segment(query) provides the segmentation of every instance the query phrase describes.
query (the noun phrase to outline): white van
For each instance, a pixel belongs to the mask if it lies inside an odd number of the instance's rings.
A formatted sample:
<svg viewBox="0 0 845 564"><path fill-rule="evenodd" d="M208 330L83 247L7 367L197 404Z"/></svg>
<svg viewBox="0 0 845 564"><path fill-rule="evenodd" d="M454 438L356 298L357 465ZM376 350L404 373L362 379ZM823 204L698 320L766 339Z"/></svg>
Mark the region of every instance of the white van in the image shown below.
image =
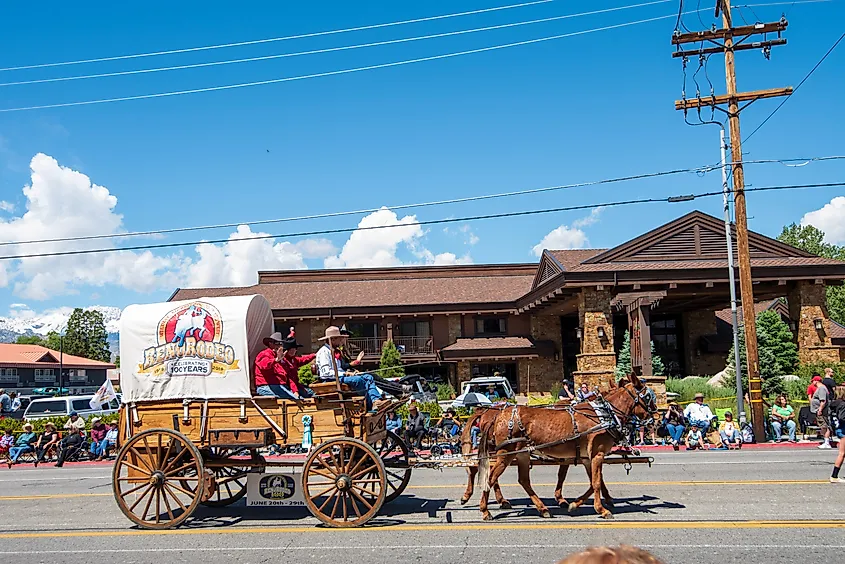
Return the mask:
<svg viewBox="0 0 845 564"><path fill-rule="evenodd" d="M29 421L59 416L68 416L75 411L80 417L87 419L95 415L103 415L117 412L120 405L120 398L113 400L107 404L103 404L100 409L92 409L89 403L94 394L89 395L67 396L38 399L32 401L27 407L23 417L24 421Z"/></svg>

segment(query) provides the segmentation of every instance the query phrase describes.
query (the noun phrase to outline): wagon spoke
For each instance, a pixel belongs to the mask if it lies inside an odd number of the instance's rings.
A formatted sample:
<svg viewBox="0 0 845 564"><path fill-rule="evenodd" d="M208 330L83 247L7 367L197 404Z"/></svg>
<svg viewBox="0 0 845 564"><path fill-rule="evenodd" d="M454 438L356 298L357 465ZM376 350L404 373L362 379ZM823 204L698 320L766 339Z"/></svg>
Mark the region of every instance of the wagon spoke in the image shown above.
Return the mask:
<svg viewBox="0 0 845 564"><path fill-rule="evenodd" d="M146 496L152 489L154 487L150 484L144 484L148 487L147 488L135 501L133 505L128 509L131 513L135 508Z"/></svg>
<svg viewBox="0 0 845 564"><path fill-rule="evenodd" d="M361 465L368 457L364 456L359 460L356 464L347 474L354 475L355 473Z"/></svg>
<svg viewBox="0 0 845 564"><path fill-rule="evenodd" d="M364 470L360 471L356 474L350 477L354 480L357 480L361 477L372 471L377 470L377 464L372 464L374 465L370 466Z"/></svg>
<svg viewBox="0 0 845 564"><path fill-rule="evenodd" d="M350 490L350 493L362 503L367 507L368 511L372 510L373 506L368 502L364 499L365 498L353 490ZM359 517L361 516L359 513Z"/></svg>
<svg viewBox="0 0 845 564"><path fill-rule="evenodd" d="M332 508L331 515L331 519L334 521L339 501L340 501L341 496L341 492L339 491L334 495L335 501L335 502Z"/></svg>
<svg viewBox="0 0 845 564"><path fill-rule="evenodd" d="M373 491L368 490L359 486L356 484L352 484L351 487L360 491L369 496L378 497L376 493Z"/></svg>
<svg viewBox="0 0 845 564"><path fill-rule="evenodd" d="M337 488L338 487L334 484L333 483L330 487L320 492L315 495L311 495L312 499L316 499L324 495L326 495L333 490Z"/></svg>
<svg viewBox="0 0 845 564"><path fill-rule="evenodd" d="M316 456L314 460L324 467L327 470L331 473L331 478L336 478L338 474L322 460L319 455L317 456Z"/></svg>
<svg viewBox="0 0 845 564"><path fill-rule="evenodd" d="M224 483L224 484L229 495L229 497L233 497L232 491L230 487L228 482ZM220 492L219 488L218 491L219 492Z"/></svg>
<svg viewBox="0 0 845 564"><path fill-rule="evenodd" d="M358 517L359 519L362 516L357 503L354 497L353 497L355 493L350 491L349 494L354 494L348 498L352 507L354 511Z"/></svg>
<svg viewBox="0 0 845 564"><path fill-rule="evenodd" d="M145 506L143 513L142 520L146 521L148 512L154 497L154 495L150 495ZM154 486L151 491L155 491L155 490Z"/></svg>
<svg viewBox="0 0 845 564"><path fill-rule="evenodd" d="M156 462L153 457L152 450L148 443L147 436L143 434L142 438L149 463L148 467L153 471L161 467ZM158 452L156 456L160 456L160 452Z"/></svg>
<svg viewBox="0 0 845 564"><path fill-rule="evenodd" d="M195 467L195 463L194 462L190 462L190 463L184 465L178 468L165 473L166 478L167 477L171 477L175 475L179 472Z"/></svg>
<svg viewBox="0 0 845 564"><path fill-rule="evenodd" d="M145 466L148 470L144 470L125 461L124 464L131 466L132 468L145 473L148 475L154 471L147 462L141 454L134 447L130 447L130 452L134 453L137 460Z"/></svg>
<svg viewBox="0 0 845 564"><path fill-rule="evenodd" d="M179 504L180 508L184 511L188 510L187 509L186 507L175 493L174 494L171 487L169 484L165 483L164 485L166 489L170 492L174 500Z"/></svg>
<svg viewBox="0 0 845 564"><path fill-rule="evenodd" d="M347 501L348 496L348 492L344 492L342 496L343 519L345 521L349 520L348 519L348 510L346 501Z"/></svg>
<svg viewBox="0 0 845 564"><path fill-rule="evenodd" d="M168 495L166 490L163 486L162 491L162 496L164 500L167 512L168 515L171 521L175 519L171 506L168 499Z"/></svg>
<svg viewBox="0 0 845 564"><path fill-rule="evenodd" d="M156 494L155 498L156 502L156 507L155 512L156 510L155 519L156 523L160 523L161 509L160 511L161 493L161 488L156 488Z"/></svg>
<svg viewBox="0 0 845 564"><path fill-rule="evenodd" d="M162 434L157 434L157 448L156 453L158 460L157 467L161 467L163 460L166 461L166 458L162 459L163 454L162 447Z"/></svg>
<svg viewBox="0 0 845 564"><path fill-rule="evenodd" d="M329 495L319 508L320 511L322 512L326 506L331 500L334 497ZM321 493L326 495L332 490L337 488L333 487ZM312 496L312 500L317 498L321 496L318 495L316 496Z"/></svg>
<svg viewBox="0 0 845 564"><path fill-rule="evenodd" d="M172 469L177 461L183 457L185 453L189 452L187 448L183 448L183 449L179 451L176 455L167 465L163 470L165 474ZM171 439L172 443L175 439Z"/></svg>
<svg viewBox="0 0 845 564"><path fill-rule="evenodd" d="M345 471L346 465L344 459L344 449L342 444L338 450L339 452L339 460L338 469L341 473Z"/></svg>
<svg viewBox="0 0 845 564"><path fill-rule="evenodd" d="M145 482L127 491L123 492L121 492L121 495L125 497L125 496L130 495L139 490L150 485L149 483L145 481Z"/></svg>
<svg viewBox="0 0 845 564"><path fill-rule="evenodd" d="M194 497L195 493L193 492L188 491L174 484L170 484L170 487L190 497Z"/></svg>

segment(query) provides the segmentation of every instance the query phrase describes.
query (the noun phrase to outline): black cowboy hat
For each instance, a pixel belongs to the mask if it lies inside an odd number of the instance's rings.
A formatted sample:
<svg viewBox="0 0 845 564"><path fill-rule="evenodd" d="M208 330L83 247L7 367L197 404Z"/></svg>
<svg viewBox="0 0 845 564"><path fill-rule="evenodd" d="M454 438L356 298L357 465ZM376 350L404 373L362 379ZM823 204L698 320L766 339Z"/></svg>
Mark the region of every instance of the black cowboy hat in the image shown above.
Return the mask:
<svg viewBox="0 0 845 564"><path fill-rule="evenodd" d="M343 336L351 336L351 332L347 329L345 323L340 329L340 334Z"/></svg>
<svg viewBox="0 0 845 564"><path fill-rule="evenodd" d="M297 342L295 337L291 337L286 339L282 340L282 347L285 351L296 348L302 348L303 345Z"/></svg>

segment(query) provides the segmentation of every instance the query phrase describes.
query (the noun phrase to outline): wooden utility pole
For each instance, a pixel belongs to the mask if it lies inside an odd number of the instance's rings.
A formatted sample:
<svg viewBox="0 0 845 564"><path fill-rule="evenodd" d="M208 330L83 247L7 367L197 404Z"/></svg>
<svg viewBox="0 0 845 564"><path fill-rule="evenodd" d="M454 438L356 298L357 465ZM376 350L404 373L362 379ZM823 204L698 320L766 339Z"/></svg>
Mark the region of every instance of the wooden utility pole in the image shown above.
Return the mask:
<svg viewBox="0 0 845 564"><path fill-rule="evenodd" d="M720 110L728 114L733 180L741 302L742 306L748 369L749 392L754 433L757 440L765 440L764 414L758 356L755 313L749 249L744 177L739 114L749 104L759 99L788 95L792 93L792 88L784 88L738 93L736 85L735 51L760 48L768 59L771 47L787 43L780 35L788 25L785 19L771 23L759 23L749 26L733 27L730 0L717 0L715 16L722 15L723 28L682 34L676 31L671 42L678 47L674 57L700 56L717 52L724 52L726 79L726 95L687 99L674 102L676 109L686 111L693 108L710 107ZM679 49L681 44L700 43L700 49L684 51ZM763 41L747 41L753 37L763 34ZM777 33L776 39L768 39L768 34ZM704 47L705 42L715 47ZM726 110L719 105L728 105ZM740 108L740 102L747 102Z"/></svg>

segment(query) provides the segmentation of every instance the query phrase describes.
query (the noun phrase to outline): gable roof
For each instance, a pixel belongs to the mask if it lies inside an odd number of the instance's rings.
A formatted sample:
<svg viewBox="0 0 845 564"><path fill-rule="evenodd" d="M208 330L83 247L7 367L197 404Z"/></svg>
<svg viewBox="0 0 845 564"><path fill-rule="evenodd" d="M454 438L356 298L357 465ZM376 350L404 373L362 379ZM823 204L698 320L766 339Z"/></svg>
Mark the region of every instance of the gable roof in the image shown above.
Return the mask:
<svg viewBox="0 0 845 564"><path fill-rule="evenodd" d="M56 352L38 345L6 343L0 343L0 365L31 368L46 367L58 367L60 363L59 356ZM61 363L64 368L81 368L102 369L106 370L115 368L115 365L72 355L66 353L61 356Z"/></svg>
<svg viewBox="0 0 845 564"><path fill-rule="evenodd" d="M783 317L789 317L789 312L787 304L782 300L778 298L773 300L763 301L755 303L755 316L765 311L774 310ZM715 312L716 317L721 321L730 325L732 324L732 313L731 308L725 308ZM741 324L743 316L742 308L738 306L737 311L738 320Z"/></svg>
<svg viewBox="0 0 845 564"><path fill-rule="evenodd" d="M571 249L567 250L544 250L532 286L532 290L540 286L561 273L577 267L584 261L605 251L605 249Z"/></svg>
<svg viewBox="0 0 845 564"><path fill-rule="evenodd" d="M724 221L699 211L693 211L675 220L661 226L625 243L584 261L585 264L597 264L635 262L635 263L668 261L727 260ZM757 233L749 231L749 251L752 259L817 258L810 253ZM736 231L732 225L731 232L736 254Z"/></svg>

